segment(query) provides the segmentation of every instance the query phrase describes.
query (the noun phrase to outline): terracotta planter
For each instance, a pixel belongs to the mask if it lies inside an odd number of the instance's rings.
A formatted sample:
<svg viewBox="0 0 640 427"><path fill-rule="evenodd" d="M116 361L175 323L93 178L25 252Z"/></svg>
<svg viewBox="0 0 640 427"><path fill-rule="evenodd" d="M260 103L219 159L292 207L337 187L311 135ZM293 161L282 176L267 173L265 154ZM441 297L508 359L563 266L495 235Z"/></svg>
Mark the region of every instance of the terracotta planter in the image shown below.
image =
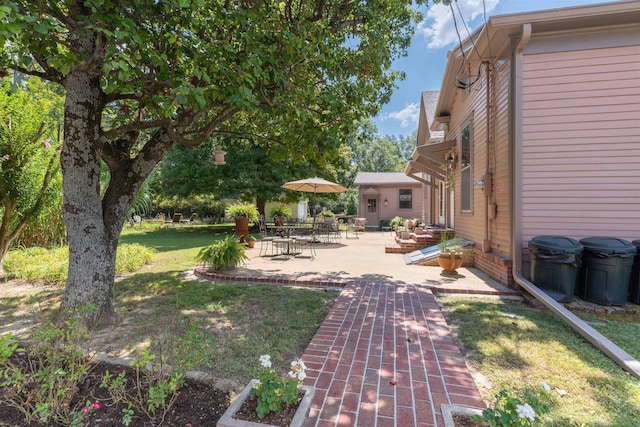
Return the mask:
<svg viewBox="0 0 640 427"><path fill-rule="evenodd" d="M233 418L234 414L240 409L243 403L249 396L250 391L259 380L253 379L243 390L229 407L218 421L216 427L277 427L270 424L252 422ZM300 402L296 413L289 426L292 427L302 427L307 419L313 397L315 390L312 386L299 386L300 390L304 391L304 396Z"/></svg>
<svg viewBox="0 0 640 427"><path fill-rule="evenodd" d="M246 240L246 241L248 248L254 248L255 245L255 241L253 240Z"/></svg>
<svg viewBox="0 0 640 427"><path fill-rule="evenodd" d="M246 217L236 217L234 218L236 226L235 233L235 234L240 237L241 241L242 241L245 235L246 237L249 233L248 227L249 221L250 220Z"/></svg>
<svg viewBox="0 0 640 427"><path fill-rule="evenodd" d="M443 274L457 274L456 270L462 266L463 260L462 253L442 253L439 255L438 262L440 266L443 270Z"/></svg>

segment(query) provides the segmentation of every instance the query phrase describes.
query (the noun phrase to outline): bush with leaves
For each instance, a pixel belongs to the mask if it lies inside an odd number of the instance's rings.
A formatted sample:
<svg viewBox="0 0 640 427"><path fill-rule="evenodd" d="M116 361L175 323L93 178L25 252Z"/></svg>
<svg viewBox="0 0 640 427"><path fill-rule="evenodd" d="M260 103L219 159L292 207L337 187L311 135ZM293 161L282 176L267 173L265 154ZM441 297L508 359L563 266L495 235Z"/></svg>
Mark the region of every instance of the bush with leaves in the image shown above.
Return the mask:
<svg viewBox="0 0 640 427"><path fill-rule="evenodd" d="M131 365L135 370L134 378L128 378L125 371L116 376L107 371L104 376L100 387L108 390L112 403L124 403L128 406L123 409L122 423L127 426L131 423L134 409L144 414L150 419L163 419L174 404L180 390L185 384L185 376L190 369L207 363L206 349L210 344L210 337L202 332L201 326L189 319L184 319L187 323L186 331L178 330L178 324L172 324L155 342L155 347L153 351L148 347L143 348L136 356Z"/></svg>
<svg viewBox="0 0 640 427"><path fill-rule="evenodd" d="M257 397L257 402L256 413L260 419L273 412L278 413L282 411L284 405L293 405L299 403L299 394L298 387L306 377L306 366L302 360L294 360L291 364L291 369L288 374L290 378L284 378L278 375L272 367L271 359L269 355L260 355L260 362L263 368L258 375L259 382L254 386L250 392L250 397Z"/></svg>
<svg viewBox="0 0 640 427"><path fill-rule="evenodd" d="M86 345L89 337L88 330L81 325L79 316L68 316L64 312L53 322L44 322L37 326L29 348L24 350L11 335L0 336L0 386L4 390L0 397L0 404L15 408L23 414L27 425L34 423L45 425L56 423L63 425L80 426L84 425L82 421L87 411L83 411L83 407L72 404L79 385L83 382L91 368L93 355L86 355L80 344ZM82 311L93 311L92 307L83 307Z"/></svg>
<svg viewBox="0 0 640 427"><path fill-rule="evenodd" d="M491 427L527 427L540 425L541 421L540 416L549 412L549 406L551 402L550 387L542 380L539 391L528 388L517 394L511 393L506 390L502 390L497 394L494 406L483 411L481 416L473 416L472 420L479 422L485 422Z"/></svg>
<svg viewBox="0 0 640 427"><path fill-rule="evenodd" d="M239 242L235 236L229 235L224 238L207 247L202 248L196 257L196 261L202 263L204 267L208 267L211 270L215 270L222 271L237 267L249 257L245 254L246 247L243 243Z"/></svg>

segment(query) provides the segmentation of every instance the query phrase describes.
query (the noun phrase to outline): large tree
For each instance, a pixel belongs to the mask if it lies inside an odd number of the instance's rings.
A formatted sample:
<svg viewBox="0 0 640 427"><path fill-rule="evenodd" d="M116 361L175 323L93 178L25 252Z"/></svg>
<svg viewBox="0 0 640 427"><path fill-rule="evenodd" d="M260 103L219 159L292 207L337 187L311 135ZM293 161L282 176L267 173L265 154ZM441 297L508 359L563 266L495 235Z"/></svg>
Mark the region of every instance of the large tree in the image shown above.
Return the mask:
<svg viewBox="0 0 640 427"><path fill-rule="evenodd" d="M63 147L61 157L63 176L63 215L69 236L69 272L62 305L72 308L91 303L98 308L94 316L112 317L115 257L119 236L131 201L144 180L173 145L196 146L215 134L245 134L263 142L283 145L290 156L320 160L332 153L357 119L374 115L388 98L399 75L391 70L392 59L405 54L413 31L414 8L404 0L262 0L5 0L0 7L0 66L58 83L66 89ZM100 195L100 161L107 163L111 179L104 196Z"/></svg>

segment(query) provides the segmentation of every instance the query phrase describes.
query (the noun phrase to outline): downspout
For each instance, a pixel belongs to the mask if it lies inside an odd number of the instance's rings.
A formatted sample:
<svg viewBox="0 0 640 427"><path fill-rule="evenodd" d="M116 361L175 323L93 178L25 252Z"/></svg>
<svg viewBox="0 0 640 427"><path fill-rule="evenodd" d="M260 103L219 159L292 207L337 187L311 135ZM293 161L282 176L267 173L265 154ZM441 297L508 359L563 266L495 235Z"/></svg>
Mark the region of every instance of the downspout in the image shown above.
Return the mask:
<svg viewBox="0 0 640 427"><path fill-rule="evenodd" d="M484 183L484 196L485 200L484 213L484 236L482 246L482 252L491 252L490 230L489 209L491 201L492 183L488 181L492 180L490 169L490 145L493 141L491 124L493 119L492 97L491 92L493 88L491 77L491 62L492 58L486 62L486 133L485 168L485 172L483 177Z"/></svg>
<svg viewBox="0 0 640 427"><path fill-rule="evenodd" d="M512 245L513 277L515 282L562 319L579 334L613 360L634 377L640 379L640 362L627 353L537 287L522 275L522 202L521 198L522 178L522 64L523 52L531 36L531 24L525 22L522 29L522 37L518 44L512 57L511 87L513 91L513 95L510 109L511 131L511 138L513 145L511 164L513 169L509 172L513 178L511 186L511 194L513 202L512 217Z"/></svg>

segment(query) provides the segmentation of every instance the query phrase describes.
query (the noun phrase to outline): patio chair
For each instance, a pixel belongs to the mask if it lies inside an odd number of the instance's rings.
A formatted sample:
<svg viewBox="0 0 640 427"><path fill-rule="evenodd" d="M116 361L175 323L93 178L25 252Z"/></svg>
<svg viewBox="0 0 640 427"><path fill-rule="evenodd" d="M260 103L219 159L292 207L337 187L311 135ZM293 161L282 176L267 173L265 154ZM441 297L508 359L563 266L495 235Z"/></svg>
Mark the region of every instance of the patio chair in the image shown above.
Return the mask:
<svg viewBox="0 0 640 427"><path fill-rule="evenodd" d="M273 241L275 237L274 235L270 235L265 220L264 215L259 215L258 221L259 231L261 237L259 242L261 243L259 256L263 256L263 251L266 256L270 244L271 246L271 251L273 256Z"/></svg>
<svg viewBox="0 0 640 427"><path fill-rule="evenodd" d="M182 213L175 213L171 222L173 224L180 224L182 215Z"/></svg>
<svg viewBox="0 0 640 427"><path fill-rule="evenodd" d="M358 234L365 231L367 222L366 218L356 218L349 221L345 233L345 237L349 239L349 232L355 234L355 238L359 238Z"/></svg>

